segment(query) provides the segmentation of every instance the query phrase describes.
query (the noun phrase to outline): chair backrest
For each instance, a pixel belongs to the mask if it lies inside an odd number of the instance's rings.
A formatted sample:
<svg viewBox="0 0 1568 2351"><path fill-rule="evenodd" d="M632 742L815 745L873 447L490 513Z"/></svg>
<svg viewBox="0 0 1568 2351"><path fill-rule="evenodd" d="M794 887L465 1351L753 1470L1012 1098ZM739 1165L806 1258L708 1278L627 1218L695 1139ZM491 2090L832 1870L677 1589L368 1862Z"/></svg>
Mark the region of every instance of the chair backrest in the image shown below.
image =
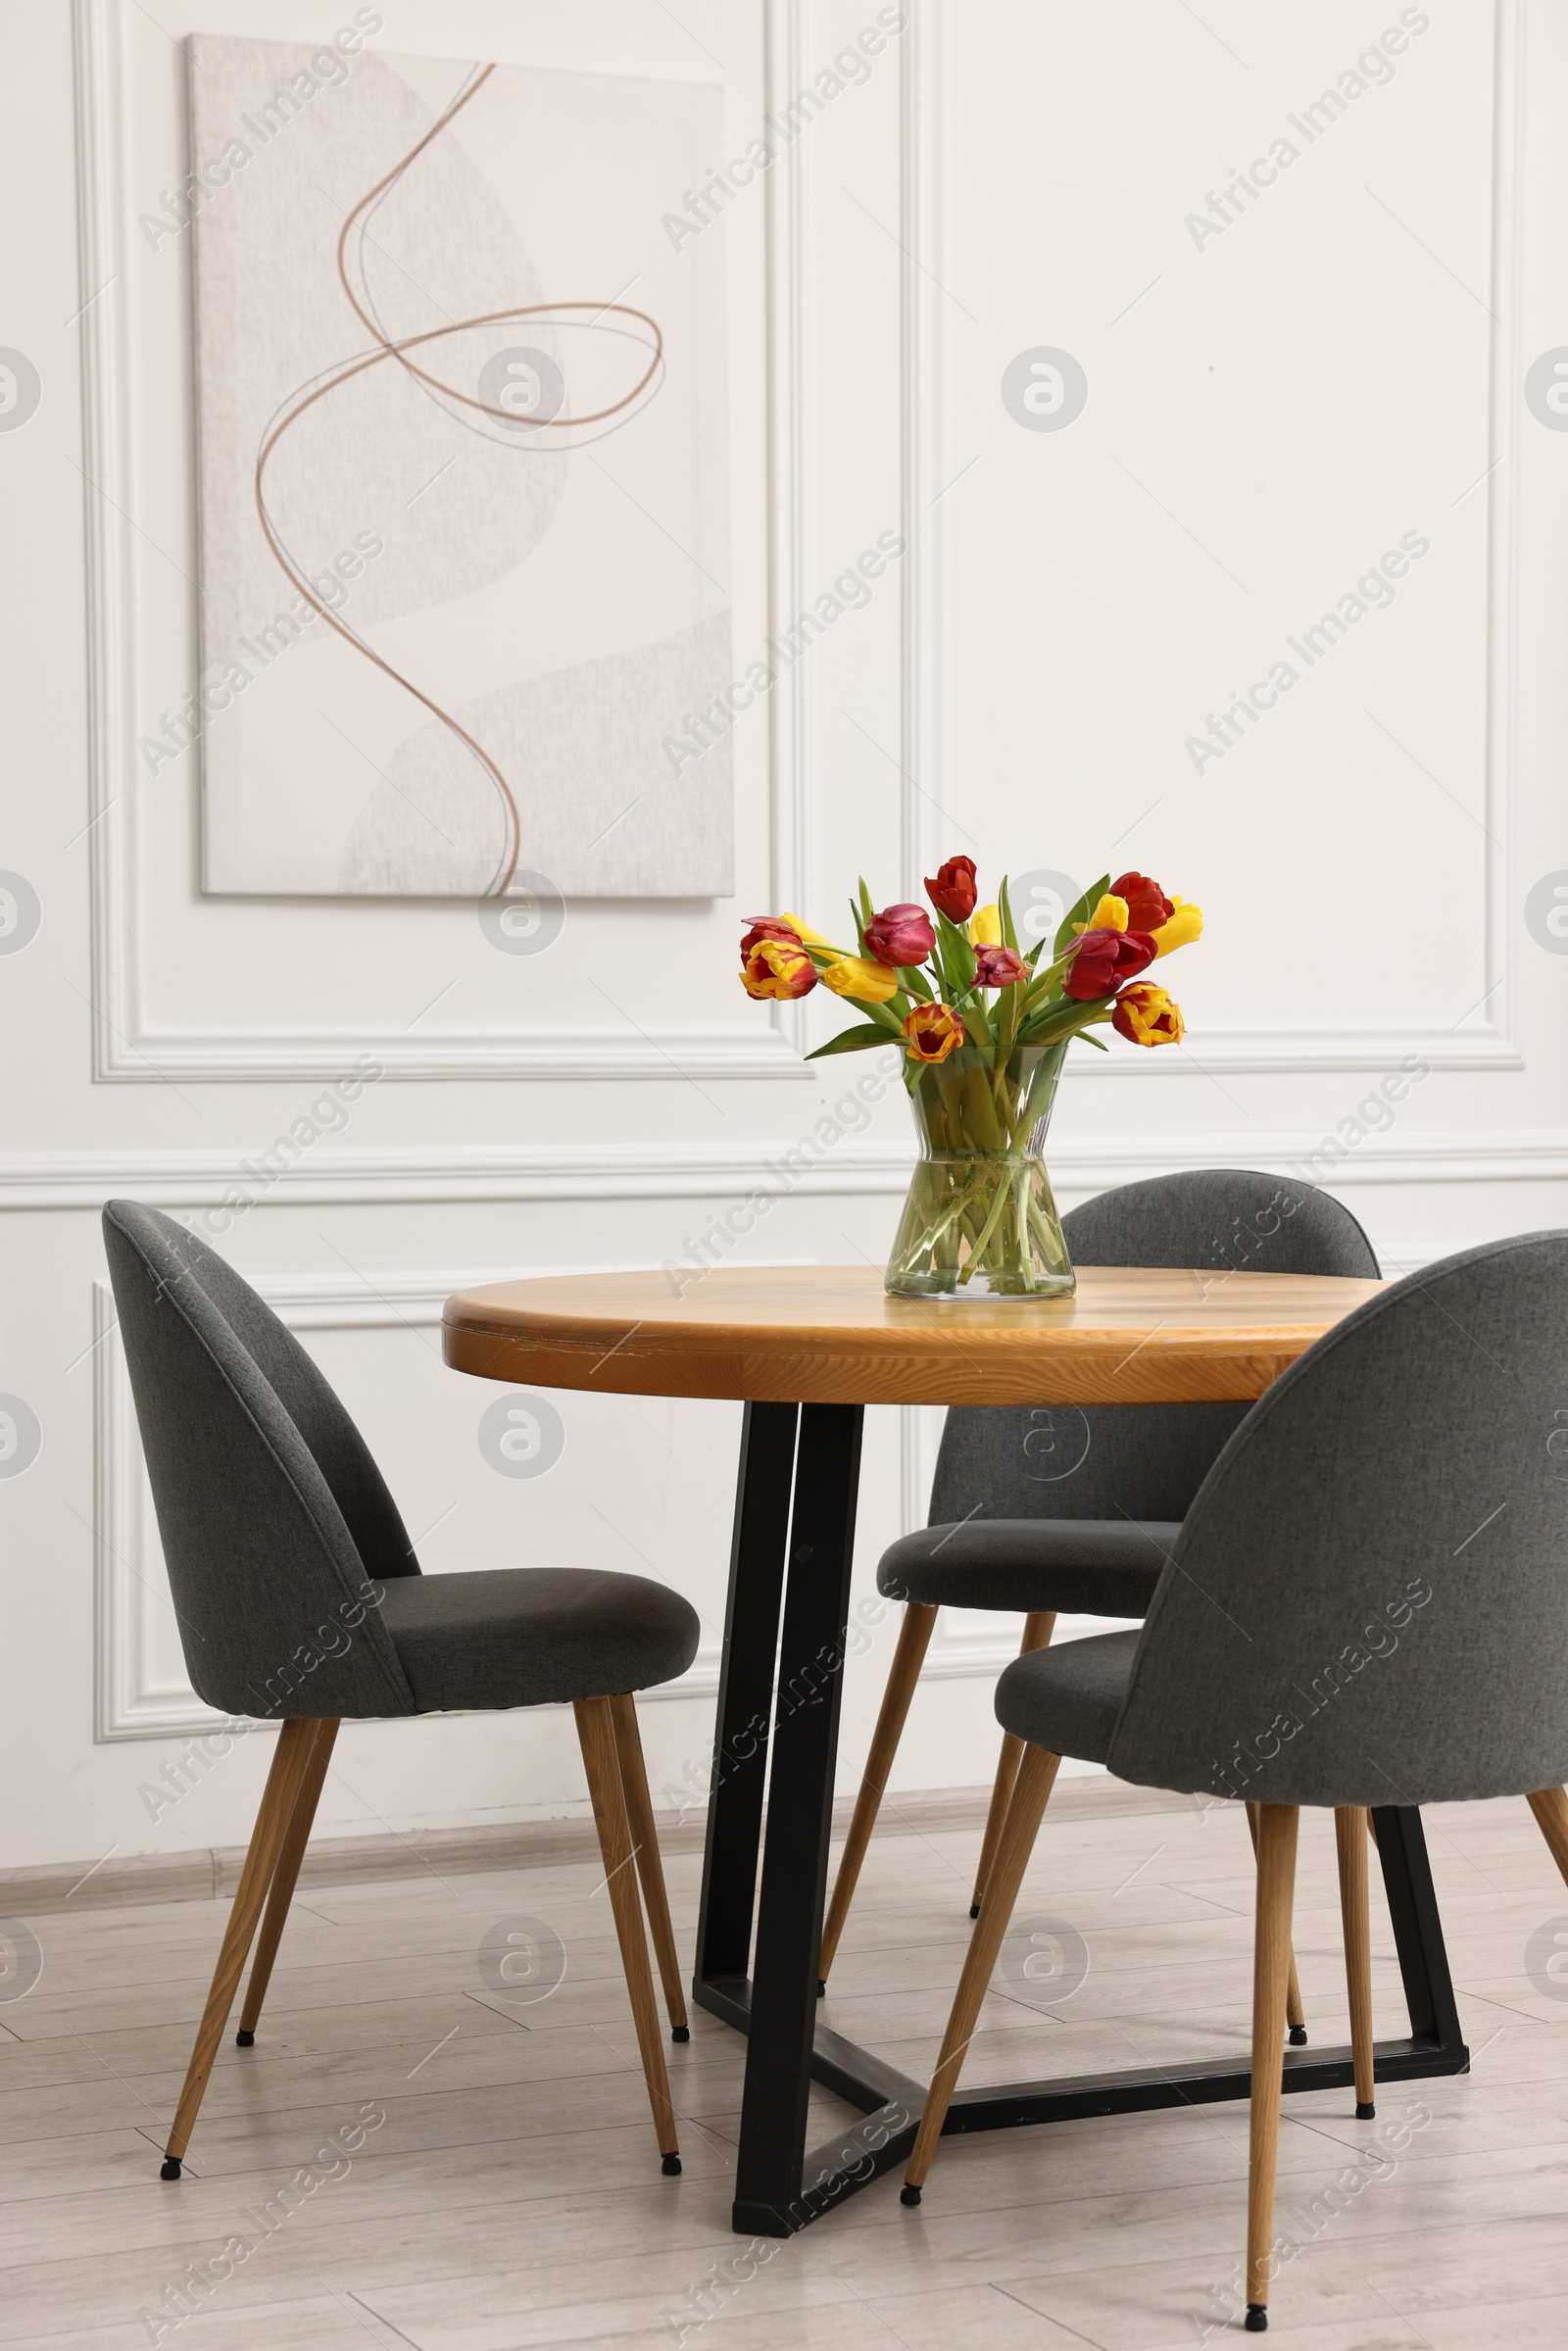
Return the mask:
<svg viewBox="0 0 1568 2351"><path fill-rule="evenodd" d="M233 1715L387 1716L415 1711L412 1690L376 1607L376 1586L385 1578L419 1572L404 1524L369 1452L338 1398L299 1344L253 1290L195 1235L155 1209L117 1200L102 1212L106 1249L173 1600L192 1686L207 1702Z"/></svg>
<svg viewBox="0 0 1568 2351"><path fill-rule="evenodd" d="M1111 1771L1139 1783L1279 1803L1406 1804L1532 1791L1568 1778L1568 1232L1548 1232L1464 1251L1399 1283L1347 1318L1274 1383L1228 1445L1193 1504L1147 1618L1108 1759Z"/></svg>
<svg viewBox="0 0 1568 2351"><path fill-rule="evenodd" d="M930 1524L951 1524L968 1517L1181 1520L1219 1450L1248 1412L1245 1402L1107 1407L952 1407L947 1416L932 1488ZM1075 1264L1378 1277L1378 1261L1357 1220L1331 1196L1309 1185L1245 1170L1204 1170L1141 1181L1103 1193L1063 1217L1063 1230Z"/></svg>

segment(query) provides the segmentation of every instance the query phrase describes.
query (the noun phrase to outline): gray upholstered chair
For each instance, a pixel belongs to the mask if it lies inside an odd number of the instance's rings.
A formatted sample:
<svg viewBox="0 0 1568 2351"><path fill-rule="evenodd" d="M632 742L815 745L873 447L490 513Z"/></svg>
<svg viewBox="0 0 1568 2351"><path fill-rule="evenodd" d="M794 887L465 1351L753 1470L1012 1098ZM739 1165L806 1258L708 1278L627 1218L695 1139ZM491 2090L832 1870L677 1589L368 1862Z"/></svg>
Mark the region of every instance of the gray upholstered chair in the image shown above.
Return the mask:
<svg viewBox="0 0 1568 2351"><path fill-rule="evenodd" d="M1132 1618L1144 1615L1193 1495L1248 1405L1220 1402L1090 1408L955 1407L948 1411L934 1477L928 1528L891 1544L878 1566L878 1591L907 1604L824 1927L818 1976L826 1983L940 1606L1026 1612L1022 1651L1049 1644L1057 1612ZM1378 1261L1360 1225L1333 1197L1310 1186L1248 1170L1180 1173L1112 1189L1068 1213L1062 1225L1076 1264L1200 1269L1215 1280L1232 1271L1378 1278ZM970 1914L977 1916L1021 1753L1020 1741L1003 1740ZM1292 2039L1306 2039L1293 1961L1289 2008Z"/></svg>
<svg viewBox="0 0 1568 2351"><path fill-rule="evenodd" d="M627 1574L549 1567L423 1576L391 1494L347 1411L304 1349L244 1280L180 1224L136 1202L111 1201L103 1212L105 1243L176 1615L192 1686L206 1702L231 1716L281 1721L270 1771L166 2152L162 2177L177 2180L220 2037L266 1903L237 2040L251 2045L340 1720L572 1703L664 2172L681 2170L636 1881L628 1865L635 1856L676 2040L690 2036L631 1691L680 1675L697 1651L700 1620L684 1599L654 1581Z"/></svg>
<svg viewBox="0 0 1568 2351"><path fill-rule="evenodd" d="M1568 1760L1568 1485L1554 1441L1568 1385L1568 1232L1548 1232L1464 1251L1397 1284L1342 1322L1276 1381L1228 1443L1189 1510L1141 1631L1102 1635L1018 1658L1001 1677L995 1707L1004 1729L1027 1744L906 2177L905 2201L917 2202L1061 1756L1087 1758L1139 1785L1254 1800L1258 1826L1247 2301L1249 2329L1265 2327L1287 1970L1298 1806L1333 1807L1341 1827L1342 1886L1365 1907L1366 1809L1529 1792L1549 1838ZM1370 2016L1351 2007L1358 2078L1370 2049Z"/></svg>

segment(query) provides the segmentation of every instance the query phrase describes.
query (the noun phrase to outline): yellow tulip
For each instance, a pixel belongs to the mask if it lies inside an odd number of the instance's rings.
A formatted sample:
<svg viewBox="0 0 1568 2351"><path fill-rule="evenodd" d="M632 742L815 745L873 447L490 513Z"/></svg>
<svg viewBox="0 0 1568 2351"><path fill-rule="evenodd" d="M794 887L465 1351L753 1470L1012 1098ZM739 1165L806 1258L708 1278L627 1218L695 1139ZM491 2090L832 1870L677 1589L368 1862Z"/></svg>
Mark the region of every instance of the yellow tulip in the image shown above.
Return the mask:
<svg viewBox="0 0 1568 2351"><path fill-rule="evenodd" d="M963 1043L966 1033L961 1018L949 1006L938 1002L913 1005L903 1023L908 1059L918 1063L939 1063Z"/></svg>
<svg viewBox="0 0 1568 2351"><path fill-rule="evenodd" d="M824 986L839 996L869 1003L885 1003L898 991L899 977L895 969L875 959L858 956L845 956L824 966L819 975Z"/></svg>
<svg viewBox="0 0 1568 2351"><path fill-rule="evenodd" d="M791 926L804 943L809 946L825 946L829 943L818 933L804 922L801 918L786 910L779 918Z"/></svg>
<svg viewBox="0 0 1568 2351"><path fill-rule="evenodd" d="M1123 898L1107 892L1102 896L1093 911L1087 924L1074 924L1074 932L1080 935L1089 930L1104 929L1123 933L1128 929L1129 911L1127 903Z"/></svg>
<svg viewBox="0 0 1568 2351"><path fill-rule="evenodd" d="M994 904L976 909L968 925L968 937L971 945L1002 945L1003 939L1000 906Z"/></svg>
<svg viewBox="0 0 1568 2351"><path fill-rule="evenodd" d="M1201 911L1197 906L1176 898L1171 901L1174 909L1168 920L1152 934L1157 958L1184 945L1196 941L1201 934L1203 923Z"/></svg>

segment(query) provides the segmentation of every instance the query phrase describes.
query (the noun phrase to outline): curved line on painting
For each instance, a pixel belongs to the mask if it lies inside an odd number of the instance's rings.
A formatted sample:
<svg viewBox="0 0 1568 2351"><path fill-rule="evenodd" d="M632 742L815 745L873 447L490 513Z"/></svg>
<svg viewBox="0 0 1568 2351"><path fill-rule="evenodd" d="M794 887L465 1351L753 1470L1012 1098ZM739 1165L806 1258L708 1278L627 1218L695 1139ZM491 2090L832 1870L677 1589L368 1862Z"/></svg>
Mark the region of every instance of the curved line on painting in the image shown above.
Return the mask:
<svg viewBox="0 0 1568 2351"><path fill-rule="evenodd" d="M369 225L397 183L396 177L388 182L360 220L356 239L356 259L361 291L378 340L389 346L392 341L373 292L367 249ZM507 436L490 433L480 424L446 407L430 384L420 378L418 388L439 412L480 439L521 454L535 454L552 446L547 442L518 437L518 419L510 418ZM626 427L643 412L639 409L606 424L606 431L570 441L570 449L589 447ZM591 330L616 334L636 342L642 339L621 328L598 328L597 318L586 321L563 321ZM665 366L659 345L643 347L652 350L659 367L650 398L656 397L662 384ZM462 99L469 77L479 69L473 68L459 87L457 98Z"/></svg>

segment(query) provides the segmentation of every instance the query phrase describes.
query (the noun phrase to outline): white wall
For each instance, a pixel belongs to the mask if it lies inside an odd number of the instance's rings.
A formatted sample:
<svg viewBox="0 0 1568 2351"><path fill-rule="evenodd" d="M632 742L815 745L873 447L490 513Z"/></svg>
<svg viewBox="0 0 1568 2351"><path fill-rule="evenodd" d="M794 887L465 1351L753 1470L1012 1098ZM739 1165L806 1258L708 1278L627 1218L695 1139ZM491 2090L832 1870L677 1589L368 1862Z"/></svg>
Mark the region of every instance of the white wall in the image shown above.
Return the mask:
<svg viewBox="0 0 1568 2351"><path fill-rule="evenodd" d="M701 1768L710 1733L738 1407L563 1396L565 1454L537 1482L501 1479L479 1454L475 1424L496 1392L444 1371L435 1324L448 1288L525 1269L663 1261L820 1118L846 1086L797 1060L825 1028L816 1002L772 1027L733 981L736 915L783 906L827 912L862 868L881 899L911 894L944 854L1077 876L1135 862L1207 907L1211 936L1178 967L1190 1051L1083 1058L1060 1101L1053 1156L1064 1204L1113 1181L1186 1163L1283 1165L1343 1135L1336 1184L1396 1268L1498 1233L1568 1221L1564 963L1525 918L1531 887L1568 862L1561 792L1567 441L1524 403L1526 368L1560 341L1568 24L1542 0L1432 0L1396 68L1309 144L1286 125L1400 14L1327 0L1304 12L1210 0L1201 21L1154 0L1091 11L1056 0L919 0L862 86L846 88L729 214L735 650L746 656L889 528L911 553L736 730L740 888L733 903L572 906L561 941L538 959L497 954L465 906L202 900L193 761L145 777L134 738L192 682L194 550L186 239L149 250L135 223L183 169L181 55L131 0L9 4L0 108L19 201L0 336L39 370L38 414L0 439L8 722L1 861L38 894L38 935L0 962L8 1121L0 1153L0 1386L37 1413L42 1450L1 1483L0 1865L241 1840L266 1762L258 1739L154 1821L139 1791L206 1718L182 1681L105 1296L96 1205L120 1192L198 1215L364 1051L388 1073L220 1245L303 1333L368 1431L431 1569L533 1559L650 1569L689 1592L706 1625L692 1681L644 1710L655 1787ZM863 0L382 0L384 49L725 78L734 153L877 12ZM321 1815L338 1832L558 1813L582 1801L567 1716L354 1729ZM884 1256L909 1147L896 1093L735 1253L830 1262ZM1006 1631L978 1619L946 1628L900 1768L906 1786L975 1784L991 1769L990 1684ZM1431 549L1243 741L1198 769L1187 740L1409 530ZM870 1414L858 1572L925 1499L931 1416ZM999 389L1010 361L1041 346L1070 351L1088 375L1085 411L1063 431L1024 430ZM352 13L329 0L207 0L156 12L165 25L321 40ZM1195 234L1186 218L1283 132L1301 153L1223 234ZM846 1764L862 1750L890 1644L887 1628L847 1679ZM1407 1055L1428 1071L1383 1129L1357 1140L1356 1103Z"/></svg>

